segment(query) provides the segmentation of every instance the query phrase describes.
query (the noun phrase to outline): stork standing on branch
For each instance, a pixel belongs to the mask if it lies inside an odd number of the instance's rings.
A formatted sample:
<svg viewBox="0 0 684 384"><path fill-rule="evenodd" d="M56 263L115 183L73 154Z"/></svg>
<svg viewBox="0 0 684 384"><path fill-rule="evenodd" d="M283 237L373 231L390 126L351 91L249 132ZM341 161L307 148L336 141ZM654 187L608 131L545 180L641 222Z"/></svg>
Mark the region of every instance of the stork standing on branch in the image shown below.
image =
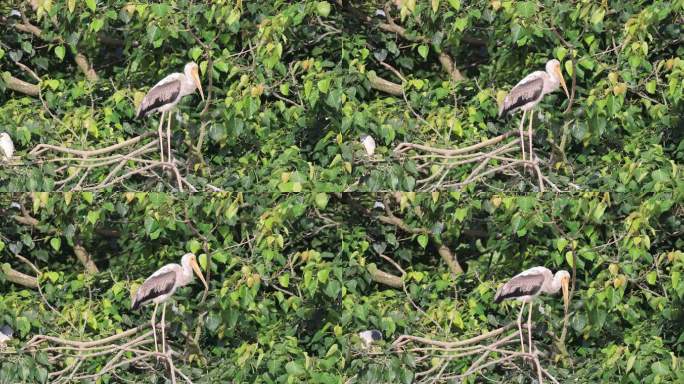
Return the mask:
<svg viewBox="0 0 684 384"><path fill-rule="evenodd" d="M155 351L158 352L155 325L156 312L159 303L163 303L161 324L162 334L162 352L166 354L165 335L165 314L166 302L175 292L177 288L189 284L193 279L193 269L204 285L206 291L208 286L197 263L196 256L192 253L187 253L182 257L180 265L174 263L165 265L149 276L138 289L132 302L132 309L137 309L142 305L151 302L155 304L151 322L155 344Z"/></svg>
<svg viewBox="0 0 684 384"><path fill-rule="evenodd" d="M198 71L198 65L192 61L184 66L184 73L173 73L165 77L147 92L137 110L136 117L140 118L154 112L161 111L159 126L160 158L164 163L163 130L164 113L166 112L167 120L167 158L169 162L173 162L171 151L171 136L170 132L171 120L171 111L184 96L193 94L197 88L203 101L204 97Z"/></svg>
<svg viewBox="0 0 684 384"><path fill-rule="evenodd" d="M519 109L523 109L523 114L521 119L519 128L523 161L525 160L524 125L525 116L527 111L530 111L528 135L529 143L529 160L533 162L532 135L532 131L533 109L541 100L546 94L556 91L561 85L569 99L570 96L562 74L559 60L551 59L546 64L546 71L535 71L525 77L517 84L513 88L505 97L499 109L499 116L505 115L514 112Z"/></svg>
<svg viewBox="0 0 684 384"><path fill-rule="evenodd" d="M522 302L521 309L517 319L517 324L519 329L522 352L525 352L522 328L522 315L526 302L529 306L528 313L528 331L529 353L533 353L532 338L531 333L532 303L541 293L554 294L562 289L565 313L567 314L569 302L569 287L570 275L568 271L560 270L554 275L549 269L539 266L524 271L512 278L499 289L495 296L495 303L499 303L506 299L516 299Z"/></svg>

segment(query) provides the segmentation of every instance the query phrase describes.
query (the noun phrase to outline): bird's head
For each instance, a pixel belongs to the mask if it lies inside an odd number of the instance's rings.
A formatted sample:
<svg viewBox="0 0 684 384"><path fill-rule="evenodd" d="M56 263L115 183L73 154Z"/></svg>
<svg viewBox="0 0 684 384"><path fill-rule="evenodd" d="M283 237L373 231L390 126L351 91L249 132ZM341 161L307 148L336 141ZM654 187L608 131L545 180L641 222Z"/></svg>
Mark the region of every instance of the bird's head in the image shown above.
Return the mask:
<svg viewBox="0 0 684 384"><path fill-rule="evenodd" d="M570 98L570 95L563 77L561 69L561 65L559 61L555 59L547 61L546 68L546 72L553 75L559 79L561 85L565 92L567 97Z"/></svg>
<svg viewBox="0 0 684 384"><path fill-rule="evenodd" d="M181 264L184 265L189 265L202 282L206 290L208 290L208 286L206 281L197 262L196 256L192 253L187 253L182 257Z"/></svg>
<svg viewBox="0 0 684 384"><path fill-rule="evenodd" d="M6 140L10 139L10 137L8 133L4 132L0 133L0 140Z"/></svg>
<svg viewBox="0 0 684 384"><path fill-rule="evenodd" d="M569 271L561 270L555 273L554 279L560 282L561 287L563 296L565 313L569 312L568 311L569 305L569 294L570 276Z"/></svg>
<svg viewBox="0 0 684 384"><path fill-rule="evenodd" d="M199 76L199 66L194 62L190 62L185 65L184 71L185 75L190 77L193 81L199 90L202 100L206 100L205 99Z"/></svg>

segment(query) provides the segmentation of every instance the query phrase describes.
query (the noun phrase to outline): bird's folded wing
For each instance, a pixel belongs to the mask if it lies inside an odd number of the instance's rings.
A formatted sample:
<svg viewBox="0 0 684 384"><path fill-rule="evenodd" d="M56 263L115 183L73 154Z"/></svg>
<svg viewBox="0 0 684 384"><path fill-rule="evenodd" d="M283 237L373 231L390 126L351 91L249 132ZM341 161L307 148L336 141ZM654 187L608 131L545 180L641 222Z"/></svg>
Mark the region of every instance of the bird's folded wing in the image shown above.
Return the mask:
<svg viewBox="0 0 684 384"><path fill-rule="evenodd" d="M176 99L180 92L181 84L179 80L173 80L171 81L155 85L146 95L143 99L137 111L136 117L142 117L160 107Z"/></svg>
<svg viewBox="0 0 684 384"><path fill-rule="evenodd" d="M499 114L504 114L526 104L531 101L536 100L540 95L543 89L543 80L539 77L525 81L525 79L522 81L511 90L505 98Z"/></svg>
<svg viewBox="0 0 684 384"><path fill-rule="evenodd" d="M519 275L514 277L501 287L498 291L495 297L495 303L498 303L505 299L514 298L531 295L534 295L538 293L542 287L544 280L544 276L541 274L533 274Z"/></svg>
<svg viewBox="0 0 684 384"><path fill-rule="evenodd" d="M132 306L133 310L137 308L146 301L150 300L169 292L175 284L176 274L174 271L167 272L152 276L146 280L139 288L136 293Z"/></svg>

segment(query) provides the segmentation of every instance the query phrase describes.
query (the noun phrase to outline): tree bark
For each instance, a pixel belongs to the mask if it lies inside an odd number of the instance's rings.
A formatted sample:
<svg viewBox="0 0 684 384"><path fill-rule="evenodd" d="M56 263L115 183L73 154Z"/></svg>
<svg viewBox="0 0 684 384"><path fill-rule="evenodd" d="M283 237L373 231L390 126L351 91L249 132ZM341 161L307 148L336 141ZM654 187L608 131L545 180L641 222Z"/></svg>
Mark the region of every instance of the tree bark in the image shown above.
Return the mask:
<svg viewBox="0 0 684 384"><path fill-rule="evenodd" d="M12 269L7 263L2 266L2 272L4 273L6 280L19 285L30 288L34 289L38 288L37 278Z"/></svg>
<svg viewBox="0 0 684 384"><path fill-rule="evenodd" d="M439 254L446 263L453 274L459 275L464 272L457 260L454 256L449 248L445 246L440 244L438 250Z"/></svg>
<svg viewBox="0 0 684 384"><path fill-rule="evenodd" d="M367 269L371 275L371 279L376 282L382 284L389 286L393 288L402 288L403 284L401 277L396 276L378 269L378 268L373 265L369 265Z"/></svg>
<svg viewBox="0 0 684 384"><path fill-rule="evenodd" d="M82 245L76 244L74 247L74 252L79 261L82 263L88 273L94 274L99 272L98 268L93 261L90 255Z"/></svg>
<svg viewBox="0 0 684 384"><path fill-rule="evenodd" d="M368 73L368 79L370 82L371 88L390 94L396 96L401 96L403 92L402 90L402 86L400 85L384 79L378 76L371 72L372 73Z"/></svg>
<svg viewBox="0 0 684 384"><path fill-rule="evenodd" d="M34 97L39 95L39 85L32 84L19 79L10 75L3 78L8 89Z"/></svg>

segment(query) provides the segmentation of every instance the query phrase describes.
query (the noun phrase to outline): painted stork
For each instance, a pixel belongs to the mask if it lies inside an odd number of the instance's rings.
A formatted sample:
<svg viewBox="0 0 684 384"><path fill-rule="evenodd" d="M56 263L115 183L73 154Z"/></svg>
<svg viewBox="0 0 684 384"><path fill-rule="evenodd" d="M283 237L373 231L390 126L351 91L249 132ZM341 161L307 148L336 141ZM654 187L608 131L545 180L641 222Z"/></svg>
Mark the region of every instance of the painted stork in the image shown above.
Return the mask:
<svg viewBox="0 0 684 384"><path fill-rule="evenodd" d="M2 132L0 135L0 160L8 162L12 159L15 148L12 140L8 133Z"/></svg>
<svg viewBox="0 0 684 384"><path fill-rule="evenodd" d="M183 97L194 93L198 88L203 101L204 97L198 71L198 65L193 62L188 62L184 68L184 73L173 73L165 77L149 90L145 96L137 109L136 118L141 118L151 113L159 111L161 112L159 127L160 152L161 160L164 163L163 130L164 113L166 112L167 118L167 147L168 161L172 163L170 126L171 124L171 111Z"/></svg>
<svg viewBox="0 0 684 384"><path fill-rule="evenodd" d="M532 353L531 319L532 313L532 301L542 293L549 294L554 294L562 289L565 313L568 311L569 299L569 286L570 276L569 272L562 270L557 271L555 275L548 269L544 267L538 266L522 272L511 279L498 290L495 296L494 302L499 303L506 299L516 299L522 302L521 309L517 319L517 322L520 333L520 337L522 352L525 352L522 329L522 315L526 302L529 306L528 313L528 332L529 352Z"/></svg>
<svg viewBox="0 0 684 384"><path fill-rule="evenodd" d="M529 160L533 162L532 153L532 131L533 109L541 100L547 94L556 91L561 85L569 99L570 97L566 84L562 75L560 63L557 59L551 59L546 64L546 71L535 71L525 77L513 87L510 92L506 95L502 104L499 110L499 116L514 112L519 109L523 109L523 114L521 119L519 129L523 162L525 159L525 153L523 133L525 116L526 112L530 110L528 135L530 152Z"/></svg>
<svg viewBox="0 0 684 384"><path fill-rule="evenodd" d="M142 305L152 302L155 304L151 322L155 343L155 349L158 353L155 324L156 312L159 303L163 303L161 326L162 328L162 352L166 353L165 338L165 315L166 301L173 295L177 288L187 285L193 280L193 269L204 285L206 291L208 286L197 263L196 256L192 253L187 253L182 257L180 265L174 263L165 265L148 277L138 289L132 302L132 309L137 309Z"/></svg>

